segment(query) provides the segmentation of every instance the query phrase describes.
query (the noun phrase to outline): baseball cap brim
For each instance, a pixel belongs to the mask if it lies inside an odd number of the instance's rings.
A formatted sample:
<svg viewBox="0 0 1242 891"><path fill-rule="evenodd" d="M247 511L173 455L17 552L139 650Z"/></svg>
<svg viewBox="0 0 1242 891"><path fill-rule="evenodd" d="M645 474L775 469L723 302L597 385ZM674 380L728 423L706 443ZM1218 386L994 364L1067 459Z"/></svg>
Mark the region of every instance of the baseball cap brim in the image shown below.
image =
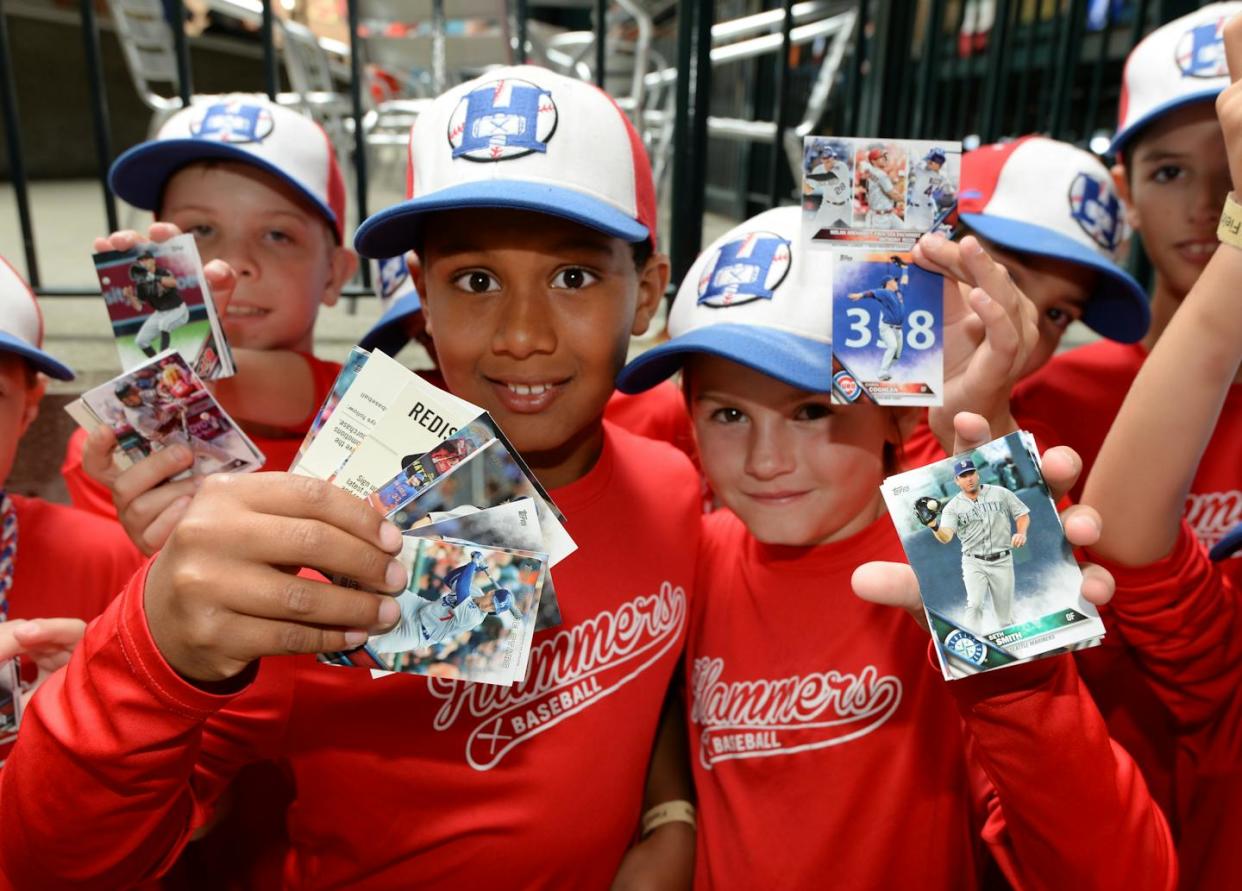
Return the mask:
<svg viewBox="0 0 1242 891"><path fill-rule="evenodd" d="M1223 561L1242 549L1242 523L1239 523L1223 536L1209 551L1210 558L1214 561Z"/></svg>
<svg viewBox="0 0 1242 891"><path fill-rule="evenodd" d="M140 144L129 149L117 158L109 172L109 184L114 192L125 201L139 208L153 211L157 210L167 181L180 169L191 163L212 159L234 161L256 167L278 178L308 200L322 214L332 227L338 239L342 238L342 223L334 212L321 199L276 165L238 146L206 139L181 138L160 140Z"/></svg>
<svg viewBox="0 0 1242 891"><path fill-rule="evenodd" d="M831 389L832 363L832 343L818 341L782 330L754 325L722 323L697 328L644 353L627 364L617 378L617 388L628 394L640 393L657 385L677 372L690 354L703 353L727 359L801 389L816 392L827 392Z"/></svg>
<svg viewBox="0 0 1242 891"><path fill-rule="evenodd" d="M12 335L5 332L0 332L0 352L9 352L18 354L28 361L40 371L54 378L61 380L74 380L75 374L70 368L49 355Z"/></svg>
<svg viewBox="0 0 1242 891"><path fill-rule="evenodd" d="M641 242L649 238L648 228L617 207L578 191L550 184L508 180L484 180L451 186L403 202L373 215L361 224L355 236L355 248L362 256L379 259L397 256L416 247L421 219L429 213L467 208L520 209L561 217L632 243Z"/></svg>
<svg viewBox="0 0 1242 891"><path fill-rule="evenodd" d="M1082 321L1090 328L1106 338L1124 343L1134 343L1146 335L1150 322L1150 309L1146 292L1132 276L1091 249L1066 236L1043 227L1012 219L982 214L961 214L960 220L984 238L1016 252L1059 259L1088 267L1100 274L1100 279L1084 308Z"/></svg>
<svg viewBox="0 0 1242 891"><path fill-rule="evenodd" d="M387 355L394 355L409 342L409 338L399 321L421 310L421 301L417 292L410 292L393 302L373 327L360 339L358 346L368 351L379 349Z"/></svg>
<svg viewBox="0 0 1242 891"><path fill-rule="evenodd" d="M1117 155L1125 148L1126 144L1144 128L1158 118L1187 105L1215 100L1224 88L1218 84L1199 91L1182 95L1151 109L1145 114L1131 122L1114 136L1108 150L1110 155Z"/></svg>

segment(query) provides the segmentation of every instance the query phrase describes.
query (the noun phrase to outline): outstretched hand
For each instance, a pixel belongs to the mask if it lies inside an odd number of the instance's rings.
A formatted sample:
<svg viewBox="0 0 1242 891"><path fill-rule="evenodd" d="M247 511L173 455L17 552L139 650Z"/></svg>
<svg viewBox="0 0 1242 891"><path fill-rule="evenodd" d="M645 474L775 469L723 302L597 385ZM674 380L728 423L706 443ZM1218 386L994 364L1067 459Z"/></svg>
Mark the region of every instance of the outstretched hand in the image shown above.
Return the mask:
<svg viewBox="0 0 1242 891"><path fill-rule="evenodd" d="M87 624L78 618L53 618L29 620L15 619L0 623L0 662L18 656L38 666L37 680L23 692L23 698L27 700L48 676L66 664L84 633Z"/></svg>
<svg viewBox="0 0 1242 891"><path fill-rule="evenodd" d="M865 600L879 604L903 608L926 629L918 581L912 567L904 563L875 561L863 564L853 572L852 583L855 594ZM1082 462L1076 452L1066 447L1055 447L1042 454L1042 471L1054 499L1058 499L1075 484L1082 470ZM1073 505L1062 512L1061 519L1067 539L1076 547L1088 547L1098 540L1102 526L1100 516L1093 508L1083 505ZM991 440L993 436L985 419L978 415L962 412L954 418L955 436L953 454L968 452ZM1083 568L1082 596L1096 606L1108 603L1115 589L1113 577L1101 567L1084 563Z"/></svg>

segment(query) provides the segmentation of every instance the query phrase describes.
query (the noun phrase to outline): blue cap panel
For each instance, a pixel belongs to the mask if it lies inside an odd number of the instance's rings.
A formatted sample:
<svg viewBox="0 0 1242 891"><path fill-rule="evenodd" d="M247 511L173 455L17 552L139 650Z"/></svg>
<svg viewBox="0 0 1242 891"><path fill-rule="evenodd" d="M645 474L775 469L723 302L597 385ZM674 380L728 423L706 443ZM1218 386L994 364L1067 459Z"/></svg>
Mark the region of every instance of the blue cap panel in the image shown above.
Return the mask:
<svg viewBox="0 0 1242 891"><path fill-rule="evenodd" d="M71 369L48 354L36 348L15 336L5 332L0 332L0 352L8 352L18 354L28 361L40 371L54 378L61 380L73 380L75 376Z"/></svg>

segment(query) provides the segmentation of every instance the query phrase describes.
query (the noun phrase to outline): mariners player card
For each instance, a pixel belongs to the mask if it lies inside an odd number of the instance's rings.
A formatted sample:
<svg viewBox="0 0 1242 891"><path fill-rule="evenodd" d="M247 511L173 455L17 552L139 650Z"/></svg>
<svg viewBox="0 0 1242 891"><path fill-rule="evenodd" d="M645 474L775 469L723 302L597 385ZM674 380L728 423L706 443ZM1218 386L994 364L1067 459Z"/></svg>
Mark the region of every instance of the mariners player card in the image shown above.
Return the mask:
<svg viewBox="0 0 1242 891"><path fill-rule="evenodd" d="M194 236L186 234L158 243L142 243L127 251L110 251L94 254L95 266L123 369L128 370L171 348L188 358L198 376L208 380L231 376L235 371L231 352L221 326L203 272Z"/></svg>
<svg viewBox="0 0 1242 891"><path fill-rule="evenodd" d="M125 468L155 452L173 445L184 445L192 451L195 464L176 478L222 472L246 472L259 470L266 458L225 411L179 353L170 350L88 392L65 408L80 425L89 430L102 424L111 427L119 441L113 457L118 466Z"/></svg>
<svg viewBox="0 0 1242 891"><path fill-rule="evenodd" d="M888 509L919 582L927 618L944 676L950 680L1098 642L1105 632L1095 608L1081 597L1081 575L1043 475L1031 435L1020 430L965 453L887 479L881 487Z"/></svg>
<svg viewBox="0 0 1242 891"><path fill-rule="evenodd" d="M810 136L804 142L803 187L804 235L809 243L848 246L868 246L899 251L908 250L921 235L929 231L952 232L959 180L961 148L959 142Z"/></svg>
<svg viewBox="0 0 1242 891"><path fill-rule="evenodd" d="M491 508L480 509L470 505L463 506L446 513L433 512L405 533L410 536L458 539L496 547L507 547L536 552L544 551L546 547L538 520L538 510L535 500L526 497ZM550 571L545 580L540 600L536 630L553 627L561 623L559 607Z"/></svg>
<svg viewBox="0 0 1242 891"><path fill-rule="evenodd" d="M329 656L325 661L394 672L417 674L508 686L523 678L547 567L547 554L508 548L492 548L474 542L407 536L398 560L408 568L409 581L405 590L396 596L402 612L395 628L371 638L361 650Z"/></svg>
<svg viewBox="0 0 1242 891"><path fill-rule="evenodd" d="M838 249L831 256L831 295L833 311L833 402L847 404L864 398L882 405L940 405L943 400L943 277L912 264L910 254ZM822 255L816 268L826 265Z"/></svg>

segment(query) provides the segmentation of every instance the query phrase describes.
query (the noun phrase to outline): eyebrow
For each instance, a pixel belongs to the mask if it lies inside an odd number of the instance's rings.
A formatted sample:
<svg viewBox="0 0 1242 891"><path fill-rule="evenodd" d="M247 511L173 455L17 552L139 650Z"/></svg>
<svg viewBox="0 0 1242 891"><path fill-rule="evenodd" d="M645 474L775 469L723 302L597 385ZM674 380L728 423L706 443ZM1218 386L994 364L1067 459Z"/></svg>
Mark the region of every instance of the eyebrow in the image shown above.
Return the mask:
<svg viewBox="0 0 1242 891"><path fill-rule="evenodd" d="M602 258L612 256L611 246L590 239L580 238L568 238L548 246L541 251L547 255L554 255L578 253L590 253ZM491 246L487 245L450 242L437 246L436 253L443 256L477 253L487 253Z"/></svg>
<svg viewBox="0 0 1242 891"><path fill-rule="evenodd" d="M1152 149L1145 152L1141 150L1137 152L1135 158L1136 162L1155 162L1169 160L1179 160L1188 157L1190 153L1168 149Z"/></svg>

